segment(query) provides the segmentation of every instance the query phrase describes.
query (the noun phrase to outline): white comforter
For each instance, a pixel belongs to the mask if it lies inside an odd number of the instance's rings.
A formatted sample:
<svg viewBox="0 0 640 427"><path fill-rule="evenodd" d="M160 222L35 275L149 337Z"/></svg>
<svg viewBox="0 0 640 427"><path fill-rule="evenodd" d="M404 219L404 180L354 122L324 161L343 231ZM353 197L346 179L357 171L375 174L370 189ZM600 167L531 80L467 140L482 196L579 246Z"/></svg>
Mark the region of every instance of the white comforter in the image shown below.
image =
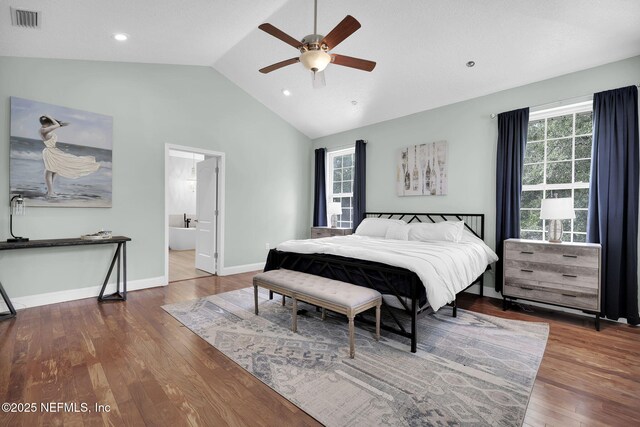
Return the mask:
<svg viewBox="0 0 640 427"><path fill-rule="evenodd" d="M281 251L310 254L314 253L327 254L378 262L403 268L415 272L424 285L429 304L435 311L455 299L456 294L465 288L483 272L488 265L498 260L497 256L482 240L475 238L458 243L446 241L435 241L423 242L385 239L352 235L305 240L292 240L281 243L276 248Z"/></svg>

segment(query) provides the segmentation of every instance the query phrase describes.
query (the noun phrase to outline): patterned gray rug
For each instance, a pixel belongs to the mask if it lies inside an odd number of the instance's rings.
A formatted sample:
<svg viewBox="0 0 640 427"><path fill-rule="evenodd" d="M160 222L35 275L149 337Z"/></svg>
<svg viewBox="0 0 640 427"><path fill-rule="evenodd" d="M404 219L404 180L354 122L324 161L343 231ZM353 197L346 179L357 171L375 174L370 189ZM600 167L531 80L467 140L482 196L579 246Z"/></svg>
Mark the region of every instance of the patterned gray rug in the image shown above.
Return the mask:
<svg viewBox="0 0 640 427"><path fill-rule="evenodd" d="M269 301L265 292L260 297L260 316L254 315L252 287L191 301L163 306L167 312L256 377L322 423L329 426L417 426L521 426L537 371L545 349L548 333L548 324L508 320L458 309L458 318L451 318L451 309L443 308L436 314L420 314L418 329L420 335L417 354L410 353L407 340L385 333L379 342L375 341L371 330L356 323L356 359L348 359L348 334L346 317L330 316L323 322L317 312L309 306L308 314L298 316L298 333L291 333L291 304L283 308L279 298Z"/></svg>

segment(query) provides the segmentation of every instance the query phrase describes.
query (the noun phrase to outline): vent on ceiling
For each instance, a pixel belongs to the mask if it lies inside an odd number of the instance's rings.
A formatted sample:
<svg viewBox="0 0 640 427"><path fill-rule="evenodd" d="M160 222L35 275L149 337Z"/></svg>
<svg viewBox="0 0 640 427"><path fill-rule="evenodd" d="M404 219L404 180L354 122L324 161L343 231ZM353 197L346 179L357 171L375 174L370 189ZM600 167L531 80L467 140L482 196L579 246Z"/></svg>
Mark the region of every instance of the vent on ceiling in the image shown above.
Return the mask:
<svg viewBox="0 0 640 427"><path fill-rule="evenodd" d="M40 28L41 22L41 16L40 12L24 10L20 9L11 8L11 15L12 25L25 28Z"/></svg>

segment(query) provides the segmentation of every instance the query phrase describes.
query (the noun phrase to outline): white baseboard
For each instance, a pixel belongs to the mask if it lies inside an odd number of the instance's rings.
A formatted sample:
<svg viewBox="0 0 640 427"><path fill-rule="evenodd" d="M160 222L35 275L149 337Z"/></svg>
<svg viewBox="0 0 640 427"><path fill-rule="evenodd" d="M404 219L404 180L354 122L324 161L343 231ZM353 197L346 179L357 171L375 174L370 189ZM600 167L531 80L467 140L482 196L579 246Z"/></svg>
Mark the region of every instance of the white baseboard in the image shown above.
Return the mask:
<svg viewBox="0 0 640 427"><path fill-rule="evenodd" d="M80 288L34 295L10 298L16 310L33 307L88 298L94 298L98 296L102 286L92 286L90 287ZM127 282L127 291L132 291L168 285L164 276L159 277L135 280ZM116 283L109 283L105 290L105 294L110 294L116 291Z"/></svg>
<svg viewBox="0 0 640 427"><path fill-rule="evenodd" d="M92 286L90 287L80 288L34 295L10 298L16 310L88 298L95 298L100 294L101 286ZM127 291L133 291L162 286L166 286L168 282L165 276L128 281L127 286ZM224 268L219 275L224 276L260 270L264 269L265 263L255 263ZM547 305L530 301L522 300L518 300L517 302L524 304L578 315L593 318L593 315L584 313L581 311L568 308ZM501 295L493 290L485 287L484 292L485 297L495 298L502 300ZM115 292L116 288L115 283L109 283L106 288L105 293L108 294ZM479 285L475 285L466 290L479 295ZM621 323L628 323L624 317L617 320L603 319ZM0 312L7 309L0 298Z"/></svg>
<svg viewBox="0 0 640 427"><path fill-rule="evenodd" d="M260 270L261 272L264 268L266 263L262 262L260 263L256 263L222 268L220 272L219 271L219 276L226 276L230 275L243 273Z"/></svg>

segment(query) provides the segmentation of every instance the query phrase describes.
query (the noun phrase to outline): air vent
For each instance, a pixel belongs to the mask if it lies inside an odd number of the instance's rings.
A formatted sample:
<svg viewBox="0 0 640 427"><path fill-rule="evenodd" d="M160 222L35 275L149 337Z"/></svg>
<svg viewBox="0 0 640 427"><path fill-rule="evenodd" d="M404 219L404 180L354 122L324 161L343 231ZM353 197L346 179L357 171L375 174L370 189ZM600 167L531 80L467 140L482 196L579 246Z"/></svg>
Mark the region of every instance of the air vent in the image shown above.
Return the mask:
<svg viewBox="0 0 640 427"><path fill-rule="evenodd" d="M40 28L41 22L41 12L31 11L11 8L11 15L12 25L25 28Z"/></svg>

